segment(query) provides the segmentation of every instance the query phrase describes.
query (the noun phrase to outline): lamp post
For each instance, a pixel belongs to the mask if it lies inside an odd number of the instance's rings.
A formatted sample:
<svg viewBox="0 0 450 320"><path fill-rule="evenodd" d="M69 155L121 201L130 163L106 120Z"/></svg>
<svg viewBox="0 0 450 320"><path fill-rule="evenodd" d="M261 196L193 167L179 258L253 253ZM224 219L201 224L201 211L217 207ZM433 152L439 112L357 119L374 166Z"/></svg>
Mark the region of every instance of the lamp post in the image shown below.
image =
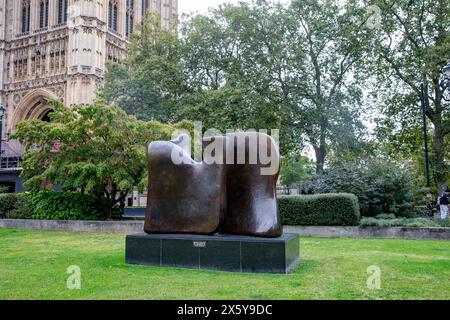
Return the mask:
<svg viewBox="0 0 450 320"><path fill-rule="evenodd" d="M2 103L0 103L0 170L2 167L2 137L3 121L3 117L5 113L5 109Z"/></svg>

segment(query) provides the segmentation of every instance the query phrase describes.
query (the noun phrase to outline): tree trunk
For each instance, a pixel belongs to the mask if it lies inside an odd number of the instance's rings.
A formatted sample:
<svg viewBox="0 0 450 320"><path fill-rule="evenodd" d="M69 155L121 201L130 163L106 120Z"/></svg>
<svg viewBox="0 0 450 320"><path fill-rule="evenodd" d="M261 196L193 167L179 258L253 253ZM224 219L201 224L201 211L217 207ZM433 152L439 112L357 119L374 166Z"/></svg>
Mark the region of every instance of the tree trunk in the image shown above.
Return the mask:
<svg viewBox="0 0 450 320"><path fill-rule="evenodd" d="M433 172L437 187L438 196L441 196L443 192L445 192L447 188L447 184L448 172L447 165L445 161L445 146L444 142L445 134L445 129L443 123L443 113L444 109L442 104L443 98L439 82L439 78L434 78L434 93L435 97L434 102L434 112L427 112L427 115L433 124L434 128L433 147L434 153L433 166L434 164ZM429 108L430 101L427 98L425 101L427 109Z"/></svg>
<svg viewBox="0 0 450 320"><path fill-rule="evenodd" d="M108 201L106 207L106 217L108 221L112 220L112 210L111 201Z"/></svg>
<svg viewBox="0 0 450 320"><path fill-rule="evenodd" d="M324 144L321 144L321 145L317 147L317 146L314 147L316 159L316 175L319 176L323 175L324 171L324 166L326 155L326 148Z"/></svg>
<svg viewBox="0 0 450 320"><path fill-rule="evenodd" d="M105 203L105 207L106 219L108 220L112 220L113 217L112 216L114 206L117 200L116 199L117 190L113 190L111 193L107 190L104 191L104 192L106 196Z"/></svg>
<svg viewBox="0 0 450 320"><path fill-rule="evenodd" d="M125 212L124 211L125 206L125 202L127 194L122 192L120 192L119 200L118 201L119 203L119 207L121 212L121 216L123 216Z"/></svg>
<svg viewBox="0 0 450 320"><path fill-rule="evenodd" d="M107 195L105 203L105 206L106 220L112 220L112 202L111 197L109 193L110 192L105 192Z"/></svg>
<svg viewBox="0 0 450 320"><path fill-rule="evenodd" d="M319 176L323 175L324 171L325 158L326 158L327 153L326 144L326 140L327 120L324 116L321 116L320 127L320 132L319 145L314 145L314 147L316 158L316 175Z"/></svg>

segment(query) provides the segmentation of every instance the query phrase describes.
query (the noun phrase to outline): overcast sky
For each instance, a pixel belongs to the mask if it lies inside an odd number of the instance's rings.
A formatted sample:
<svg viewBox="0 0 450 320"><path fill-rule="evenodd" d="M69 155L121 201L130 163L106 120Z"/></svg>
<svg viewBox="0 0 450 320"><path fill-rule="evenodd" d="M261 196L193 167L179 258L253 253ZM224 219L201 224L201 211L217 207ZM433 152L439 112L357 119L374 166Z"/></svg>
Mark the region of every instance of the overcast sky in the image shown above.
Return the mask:
<svg viewBox="0 0 450 320"><path fill-rule="evenodd" d="M241 1L248 2L251 0L178 0L179 4L179 14L187 13L188 14L194 12L198 12L202 13L206 12L209 7L216 7L220 4L225 3L237 3ZM289 2L289 0L281 0L281 2L285 3ZM273 0L273 2L278 2L277 0Z"/></svg>
<svg viewBox="0 0 450 320"><path fill-rule="evenodd" d="M216 7L220 4L226 2L238 2L235 0L178 0L179 4L179 13L184 14L182 13L203 12L207 11L208 7Z"/></svg>

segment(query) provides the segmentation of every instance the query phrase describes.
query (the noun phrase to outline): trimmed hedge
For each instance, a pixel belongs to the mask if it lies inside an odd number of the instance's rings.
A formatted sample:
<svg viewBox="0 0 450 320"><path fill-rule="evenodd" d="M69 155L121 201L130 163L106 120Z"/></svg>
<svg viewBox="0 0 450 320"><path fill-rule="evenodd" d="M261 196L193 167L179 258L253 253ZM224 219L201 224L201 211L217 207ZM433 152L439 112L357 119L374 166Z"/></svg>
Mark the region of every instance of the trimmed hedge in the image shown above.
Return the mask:
<svg viewBox="0 0 450 320"><path fill-rule="evenodd" d="M25 199L25 195L20 193L6 193L4 194L0 194L0 218L9 218L12 216L16 215L19 210L20 210Z"/></svg>
<svg viewBox="0 0 450 320"><path fill-rule="evenodd" d="M399 218L389 219L391 218L386 219L380 218L365 217L361 219L360 224L362 226L388 227L420 227L424 228L435 227L441 227L441 224L437 221L436 221L431 218L427 218L423 217L419 218Z"/></svg>
<svg viewBox="0 0 450 320"><path fill-rule="evenodd" d="M32 215L33 219L48 220L103 220L104 214L97 208L99 207L97 199L93 196L79 193L78 192L46 191L33 194L28 194L27 199L28 204L32 209Z"/></svg>
<svg viewBox="0 0 450 320"><path fill-rule="evenodd" d="M279 209L282 219L284 225L306 225L329 226L344 226L359 225L360 215L358 199L355 195L351 194L340 193L338 194L324 194L310 195L288 196L283 196L279 197L278 202Z"/></svg>

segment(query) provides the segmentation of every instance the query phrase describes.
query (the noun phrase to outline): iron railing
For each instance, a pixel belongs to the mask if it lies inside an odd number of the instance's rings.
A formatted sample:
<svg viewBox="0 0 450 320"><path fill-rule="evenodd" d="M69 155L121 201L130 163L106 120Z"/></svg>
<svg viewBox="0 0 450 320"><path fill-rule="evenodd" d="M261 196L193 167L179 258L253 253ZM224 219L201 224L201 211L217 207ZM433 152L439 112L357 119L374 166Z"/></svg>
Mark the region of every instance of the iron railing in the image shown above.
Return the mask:
<svg viewBox="0 0 450 320"><path fill-rule="evenodd" d="M20 167L20 157L13 157L7 156L9 157L3 156L0 159L0 169L19 169Z"/></svg>
<svg viewBox="0 0 450 320"><path fill-rule="evenodd" d="M289 187L283 187L277 186L277 195L290 195L291 193L291 191Z"/></svg>

